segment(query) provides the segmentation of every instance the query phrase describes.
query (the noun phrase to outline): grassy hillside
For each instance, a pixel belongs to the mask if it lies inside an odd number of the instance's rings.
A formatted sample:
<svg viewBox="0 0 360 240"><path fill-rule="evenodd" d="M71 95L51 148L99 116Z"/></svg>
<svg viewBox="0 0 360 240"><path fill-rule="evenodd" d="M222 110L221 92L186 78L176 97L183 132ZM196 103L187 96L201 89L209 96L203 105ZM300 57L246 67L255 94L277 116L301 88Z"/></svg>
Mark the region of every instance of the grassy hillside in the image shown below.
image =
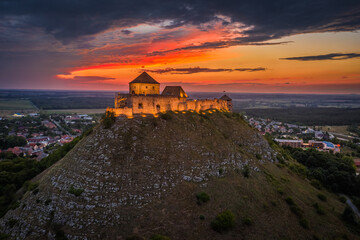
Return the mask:
<svg viewBox="0 0 360 240"><path fill-rule="evenodd" d="M279 164L276 159L283 159L269 145L265 139L249 127L238 114L223 113L217 112L200 114L189 112L185 113L166 113L157 118L152 117L127 119L118 118L108 130L102 125L95 128L92 134L82 140L61 160L33 180L40 185L24 195L17 209L9 211L0 221L1 230L11 237L34 239L62 238L115 239L149 239L157 234L175 239L358 239L342 222L340 218L345 206L335 195L315 188L291 169L301 173L302 166L289 160ZM228 211L216 220L216 215Z"/></svg>

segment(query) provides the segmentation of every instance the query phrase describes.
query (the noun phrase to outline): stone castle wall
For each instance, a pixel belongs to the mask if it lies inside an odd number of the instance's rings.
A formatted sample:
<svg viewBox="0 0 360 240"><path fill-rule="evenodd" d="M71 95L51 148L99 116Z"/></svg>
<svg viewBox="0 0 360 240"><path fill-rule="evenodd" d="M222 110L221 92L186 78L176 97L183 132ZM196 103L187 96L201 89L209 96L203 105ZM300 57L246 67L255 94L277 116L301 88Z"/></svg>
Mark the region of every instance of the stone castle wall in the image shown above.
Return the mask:
<svg viewBox="0 0 360 240"><path fill-rule="evenodd" d="M209 109L213 109L229 111L228 105L227 101L219 99L187 100L186 98L182 98L167 96L156 95L152 96L132 95L127 94L123 95L119 94L115 100L115 108L107 108L107 111L113 111L116 116L124 115L128 116L132 116L135 114L156 114L161 112L170 111L187 111L191 110L196 111L200 111Z"/></svg>
<svg viewBox="0 0 360 240"><path fill-rule="evenodd" d="M139 94L147 95L150 94L160 94L160 84L142 83L130 83L129 86L129 93L140 95Z"/></svg>

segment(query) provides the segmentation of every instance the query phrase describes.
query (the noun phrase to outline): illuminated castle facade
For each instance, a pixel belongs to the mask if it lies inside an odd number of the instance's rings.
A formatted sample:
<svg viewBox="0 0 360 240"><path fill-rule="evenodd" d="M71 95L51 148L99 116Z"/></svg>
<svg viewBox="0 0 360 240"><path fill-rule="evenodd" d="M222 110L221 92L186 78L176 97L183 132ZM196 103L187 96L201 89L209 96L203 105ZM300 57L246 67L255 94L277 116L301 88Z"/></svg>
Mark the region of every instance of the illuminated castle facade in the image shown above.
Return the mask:
<svg viewBox="0 0 360 240"><path fill-rule="evenodd" d="M107 111L113 111L117 117L122 115L130 117L137 114L157 114L161 112L172 111L188 111L192 110L197 112L211 109L215 109L225 111L232 111L232 100L226 94L219 99L213 99L189 100L187 95L181 86L166 86L162 93L160 95L160 83L158 82L145 72L139 75L139 76L129 83L129 93L125 94L117 93L115 97L115 108L107 108Z"/></svg>

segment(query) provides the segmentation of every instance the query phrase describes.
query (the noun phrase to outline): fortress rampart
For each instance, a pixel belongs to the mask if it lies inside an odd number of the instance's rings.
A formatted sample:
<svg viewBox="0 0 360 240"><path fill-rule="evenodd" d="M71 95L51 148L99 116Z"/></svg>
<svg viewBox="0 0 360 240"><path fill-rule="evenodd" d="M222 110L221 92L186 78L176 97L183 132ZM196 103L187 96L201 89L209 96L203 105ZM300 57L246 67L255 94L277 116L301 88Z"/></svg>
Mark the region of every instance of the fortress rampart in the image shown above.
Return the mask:
<svg viewBox="0 0 360 240"><path fill-rule="evenodd" d="M161 112L172 111L187 111L192 110L197 112L210 109L215 109L225 111L232 111L232 100L226 95L219 99L205 99L191 100L187 99L187 95L183 89L179 86L167 86L161 94L154 94L154 89L158 90L160 85L145 72L129 84L135 86L142 89L142 94L136 94L130 89L130 94L122 94L118 93L115 98L115 108L107 108L107 111L111 111L115 113L115 116L119 116L124 115L129 117L138 114L157 114ZM149 84L155 87L148 88Z"/></svg>

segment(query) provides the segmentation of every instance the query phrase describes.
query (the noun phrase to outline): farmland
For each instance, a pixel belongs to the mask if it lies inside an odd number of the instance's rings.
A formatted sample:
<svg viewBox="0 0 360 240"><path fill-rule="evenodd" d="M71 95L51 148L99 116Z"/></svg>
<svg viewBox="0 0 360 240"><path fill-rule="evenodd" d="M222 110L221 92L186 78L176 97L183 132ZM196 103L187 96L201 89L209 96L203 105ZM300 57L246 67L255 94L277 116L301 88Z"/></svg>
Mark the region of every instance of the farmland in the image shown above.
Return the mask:
<svg viewBox="0 0 360 240"><path fill-rule="evenodd" d="M13 99L9 98L5 99L3 98L1 99L0 100L0 110L34 110L38 109L32 104L32 102L26 99Z"/></svg>

